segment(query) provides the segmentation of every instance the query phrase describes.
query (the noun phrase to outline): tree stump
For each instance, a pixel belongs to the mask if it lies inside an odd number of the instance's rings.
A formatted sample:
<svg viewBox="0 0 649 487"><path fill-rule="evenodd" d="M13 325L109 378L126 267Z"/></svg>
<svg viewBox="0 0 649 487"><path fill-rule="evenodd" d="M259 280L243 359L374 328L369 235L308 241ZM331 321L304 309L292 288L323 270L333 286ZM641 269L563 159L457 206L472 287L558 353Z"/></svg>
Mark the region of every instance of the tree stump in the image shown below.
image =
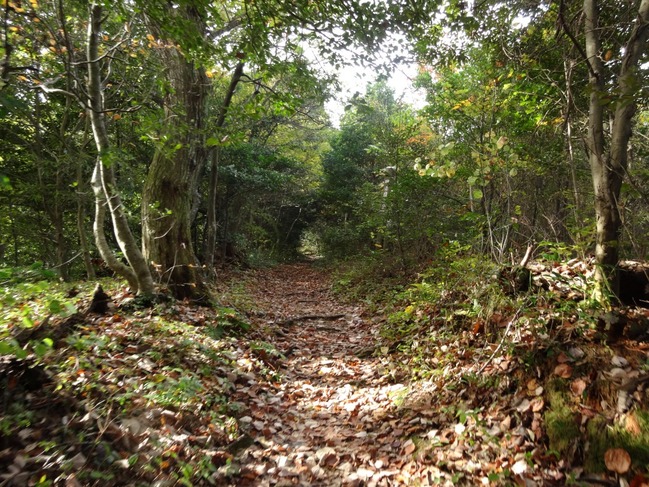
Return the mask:
<svg viewBox="0 0 649 487"><path fill-rule="evenodd" d="M508 266L501 269L498 275L497 279L504 293L509 296L514 296L528 292L531 288L532 276L531 272L528 268L521 266Z"/></svg>

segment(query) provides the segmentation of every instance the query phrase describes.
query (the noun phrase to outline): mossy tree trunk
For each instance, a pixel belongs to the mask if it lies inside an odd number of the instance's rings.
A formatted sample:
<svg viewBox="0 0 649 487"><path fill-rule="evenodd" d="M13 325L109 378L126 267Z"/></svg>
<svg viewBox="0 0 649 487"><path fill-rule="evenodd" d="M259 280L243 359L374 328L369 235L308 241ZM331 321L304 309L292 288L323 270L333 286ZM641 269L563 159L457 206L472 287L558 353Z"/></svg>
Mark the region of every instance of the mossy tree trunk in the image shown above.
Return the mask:
<svg viewBox="0 0 649 487"><path fill-rule="evenodd" d="M142 209L143 233L143 252L158 274L163 285L167 285L176 298L205 301L208 295L202 272L193 248L191 233L191 209L195 194L198 190L198 179L205 166L207 155L205 144L205 126L207 111L207 96L210 84L204 69L187 58L179 48L170 47L161 53L169 88L164 97L165 125L161 128L166 145L157 148L148 172L143 192ZM184 13L172 13L186 16L199 24L204 21L197 12L187 6ZM159 37L164 36L158 26L151 24L152 32Z"/></svg>

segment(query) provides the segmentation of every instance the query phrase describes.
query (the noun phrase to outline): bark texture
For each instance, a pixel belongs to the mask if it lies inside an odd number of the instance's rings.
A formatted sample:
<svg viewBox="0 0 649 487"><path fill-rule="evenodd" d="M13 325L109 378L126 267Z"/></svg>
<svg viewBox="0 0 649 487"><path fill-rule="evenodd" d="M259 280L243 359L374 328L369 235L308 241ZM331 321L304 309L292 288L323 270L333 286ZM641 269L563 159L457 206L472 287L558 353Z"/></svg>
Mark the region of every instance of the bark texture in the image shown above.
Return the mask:
<svg viewBox="0 0 649 487"><path fill-rule="evenodd" d="M638 90L636 75L640 58L646 50L649 33L649 0L641 0L636 21L624 49L624 57L615 81L616 89L614 94L607 92L605 84L605 74L601 56L601 44L598 0L584 0L585 30L585 43L589 72L590 95L587 146L595 197L596 229L596 260L598 265L596 277L600 287L597 293L601 299L607 287L615 296L619 295L619 278L617 272L617 266L619 258L619 243L622 225L619 203L621 188L628 162L627 157L629 142L632 132L632 122L636 109L635 97ZM607 145L604 129L605 104L608 96L614 96L614 116L612 121L610 141Z"/></svg>
<svg viewBox="0 0 649 487"><path fill-rule="evenodd" d="M170 86L164 98L165 122L163 132L168 145L157 149L148 172L143 193L142 211L143 229L143 252L158 274L163 285L167 285L176 298L204 301L208 296L200 266L194 252L191 234L191 209L194 196L198 189L198 178L205 166L207 153L204 145L205 133L206 103L209 81L203 68L192 64L178 48L169 48L162 52L165 74ZM154 35L161 36L161 32L153 25ZM190 17L198 14L190 11L185 13ZM201 18L195 18L195 22L202 22Z"/></svg>

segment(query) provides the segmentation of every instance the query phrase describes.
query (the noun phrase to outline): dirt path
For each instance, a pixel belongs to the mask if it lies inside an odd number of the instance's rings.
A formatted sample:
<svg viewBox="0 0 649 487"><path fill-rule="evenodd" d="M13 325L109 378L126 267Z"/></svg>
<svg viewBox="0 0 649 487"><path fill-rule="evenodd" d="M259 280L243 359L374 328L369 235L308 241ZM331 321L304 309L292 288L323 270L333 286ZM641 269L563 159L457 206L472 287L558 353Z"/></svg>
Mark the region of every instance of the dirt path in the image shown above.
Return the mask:
<svg viewBox="0 0 649 487"><path fill-rule="evenodd" d="M423 474L408 458L415 445L401 439L408 426L397 424L395 417L395 396L405 388L392 382L385 365L377 358L358 358L357 353L376 342L377 327L364 317L360 308L339 303L331 296L329 279L323 272L305 264L283 266L256 273L248 288L260 311L260 323L268 329L268 341L285 354L286 359L275 364L281 377L277 383L271 385L253 376L238 386L238 400L251 406L240 422L249 426L249 434L255 441L241 456L242 472L235 485L320 485L325 486L348 485L406 485L413 479L408 471L418 470L418 478Z"/></svg>

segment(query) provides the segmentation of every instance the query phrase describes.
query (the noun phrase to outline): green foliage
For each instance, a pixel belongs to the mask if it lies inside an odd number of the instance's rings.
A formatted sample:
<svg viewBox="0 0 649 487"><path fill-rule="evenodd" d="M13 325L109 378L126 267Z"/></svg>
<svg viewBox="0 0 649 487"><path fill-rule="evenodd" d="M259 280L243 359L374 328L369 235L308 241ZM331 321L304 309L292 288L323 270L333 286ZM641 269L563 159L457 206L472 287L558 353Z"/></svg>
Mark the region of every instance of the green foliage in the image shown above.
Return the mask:
<svg viewBox="0 0 649 487"><path fill-rule="evenodd" d="M53 277L54 274L42 268L42 263L37 263L27 269L0 269L3 281L0 285L0 355L8 355L23 359L33 352L38 357L42 357L52 349L53 341L49 338L31 340L27 343L20 343L16 338L21 332L41 325L52 316L67 317L77 312L74 302L65 296L65 290L61 284L39 280L45 277Z"/></svg>
<svg viewBox="0 0 649 487"><path fill-rule="evenodd" d="M251 143L244 143L222 148L220 153L219 178L219 232L218 237L221 250L225 254L228 248L234 248L238 252L256 261L294 257L301 240L301 234L307 223L309 217L308 213L309 195L300 191L300 184L306 176L306 170L297 160L283 156L273 148ZM232 256L222 255L227 258Z"/></svg>
<svg viewBox="0 0 649 487"><path fill-rule="evenodd" d="M367 87L367 94L353 98L340 130L330 141L331 149L323 159L323 180L318 193L318 221L315 227L324 255L334 258L346 258L370 249L378 250L399 259L402 273L426 259L434 247L453 233L463 230L463 223L457 219L458 211L457 199L448 194L440 181L420 179L412 171L412 160L424 156L434 143L435 135L430 132L424 120L405 104L397 100L383 80Z"/></svg>
<svg viewBox="0 0 649 487"><path fill-rule="evenodd" d="M207 332L213 339L222 339L224 336L241 335L250 330L250 323L243 319L235 309L224 307L217 307L216 311L218 319L218 322L208 327Z"/></svg>

